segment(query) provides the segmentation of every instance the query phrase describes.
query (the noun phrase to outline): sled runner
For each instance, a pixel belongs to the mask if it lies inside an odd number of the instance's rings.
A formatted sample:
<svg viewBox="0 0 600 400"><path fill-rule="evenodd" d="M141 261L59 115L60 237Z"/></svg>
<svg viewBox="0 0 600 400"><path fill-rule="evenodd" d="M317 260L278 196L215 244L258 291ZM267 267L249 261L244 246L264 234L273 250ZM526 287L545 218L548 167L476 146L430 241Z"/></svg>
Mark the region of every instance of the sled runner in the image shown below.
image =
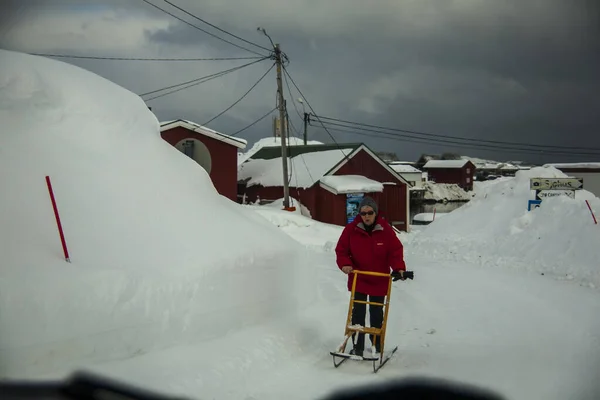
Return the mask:
<svg viewBox="0 0 600 400"><path fill-rule="evenodd" d="M338 367L348 359L356 361L371 361L373 364L373 373L378 372L394 354L397 350L399 346L395 346L390 352L385 352L385 337L390 297L392 284L392 280L400 279L399 275L381 273L366 271L355 270L350 273L354 274L351 292L345 331L343 341L336 351L329 352L333 358L334 367ZM385 297L384 303L378 303L369 301L355 300L355 292L358 274L375 276L388 277L389 279L387 295ZM352 312L354 303L381 305L384 309L382 327L378 328L355 325L351 325L352 317ZM363 333L366 335L373 335L374 341L379 337L381 353L377 356L373 345L371 354L364 353L361 357L350 352L345 352L346 347L350 338L354 344L354 334L359 332ZM404 279L413 279L413 271L404 271Z"/></svg>

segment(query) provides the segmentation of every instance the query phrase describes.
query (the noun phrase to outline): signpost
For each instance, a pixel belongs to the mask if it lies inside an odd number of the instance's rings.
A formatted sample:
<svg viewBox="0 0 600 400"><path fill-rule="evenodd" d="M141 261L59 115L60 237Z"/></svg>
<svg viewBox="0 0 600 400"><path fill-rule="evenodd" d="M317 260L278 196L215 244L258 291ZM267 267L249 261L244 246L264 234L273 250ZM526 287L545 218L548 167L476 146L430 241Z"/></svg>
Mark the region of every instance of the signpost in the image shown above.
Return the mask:
<svg viewBox="0 0 600 400"><path fill-rule="evenodd" d="M530 178L530 189L536 191L535 200L529 200L528 205L528 210L530 211L535 208L539 207L543 199L552 197L565 196L575 199L575 190L583 190L583 178L574 178L570 177L568 178Z"/></svg>
<svg viewBox="0 0 600 400"><path fill-rule="evenodd" d="M536 199L538 200L542 200L545 198L555 197L560 196L566 196L574 199L575 197L575 191L573 190L539 190L537 191L536 192Z"/></svg>
<svg viewBox="0 0 600 400"><path fill-rule="evenodd" d="M530 190L579 190L583 189L583 178L531 178L530 183Z"/></svg>

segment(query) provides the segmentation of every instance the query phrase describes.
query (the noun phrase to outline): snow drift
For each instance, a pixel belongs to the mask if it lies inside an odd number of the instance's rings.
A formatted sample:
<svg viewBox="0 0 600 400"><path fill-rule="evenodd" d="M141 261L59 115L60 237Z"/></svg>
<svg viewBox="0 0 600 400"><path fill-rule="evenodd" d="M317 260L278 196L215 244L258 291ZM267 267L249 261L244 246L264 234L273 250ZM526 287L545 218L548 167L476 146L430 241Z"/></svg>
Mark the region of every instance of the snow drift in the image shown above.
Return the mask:
<svg viewBox="0 0 600 400"><path fill-rule="evenodd" d="M423 197L426 200L439 202L446 201L469 201L472 196L456 184L449 184L429 182L424 182L421 187L417 187L417 190L425 190Z"/></svg>
<svg viewBox="0 0 600 400"><path fill-rule="evenodd" d="M139 97L101 77L66 63L8 51L0 51L0 183L2 191L0 213L0 377L25 377L117 358L124 358L173 345L220 337L239 328L287 314L303 305L292 297L296 285L310 297L311 289L296 271L305 271L304 250L267 221L217 194L204 169L160 138L158 121ZM71 265L64 260L44 176L51 177L71 257Z"/></svg>
<svg viewBox="0 0 600 400"><path fill-rule="evenodd" d="M528 200L535 198L535 192L530 189L530 178L537 177L547 178L568 176L554 168L537 168L526 171L518 171L515 178L504 178L478 186L478 191L469 203L423 229L410 243L411 251L426 254L436 259L449 260L463 260L493 266L508 266L571 280L594 287L600 287L600 271L597 267L600 256L600 225L595 225L584 199L588 199L597 216L600 212L600 199L585 190L577 191L575 199L560 197L545 199L540 207L531 211L527 210Z"/></svg>

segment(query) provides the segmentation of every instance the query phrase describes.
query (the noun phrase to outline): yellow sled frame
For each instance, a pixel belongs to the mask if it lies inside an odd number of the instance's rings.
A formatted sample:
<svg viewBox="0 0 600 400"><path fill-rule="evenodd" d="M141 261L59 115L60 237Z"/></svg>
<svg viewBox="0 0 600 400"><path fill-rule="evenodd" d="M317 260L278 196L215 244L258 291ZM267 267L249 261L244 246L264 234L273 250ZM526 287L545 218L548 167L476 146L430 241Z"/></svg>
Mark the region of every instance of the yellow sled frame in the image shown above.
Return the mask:
<svg viewBox="0 0 600 400"><path fill-rule="evenodd" d="M389 359L389 355L384 361L385 347L385 339L389 306L392 283L392 278L391 274L366 271L355 270L351 272L354 276L351 291L343 343L339 347L336 352L331 353L334 357L334 367L338 367L347 357L337 364L335 361L335 357L342 357L340 354L344 353L349 339L357 332L363 333L366 335L373 335L375 341L379 336L381 346L379 360L379 367L374 366L377 359L373 360L374 373ZM357 280L359 274L388 278L388 288L384 303L380 303L368 301L356 300L355 295ZM381 328L367 327L351 327L352 315L352 311L355 303L373 305L379 305L384 307L384 312L382 326ZM392 354L397 350L397 347L393 349Z"/></svg>

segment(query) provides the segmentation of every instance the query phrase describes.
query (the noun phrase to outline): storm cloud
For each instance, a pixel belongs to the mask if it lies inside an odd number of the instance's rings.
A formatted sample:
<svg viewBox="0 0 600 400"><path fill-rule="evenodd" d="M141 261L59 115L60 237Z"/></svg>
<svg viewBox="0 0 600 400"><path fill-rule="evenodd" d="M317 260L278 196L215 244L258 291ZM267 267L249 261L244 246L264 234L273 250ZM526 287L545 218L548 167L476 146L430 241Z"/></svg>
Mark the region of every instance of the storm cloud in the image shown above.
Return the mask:
<svg viewBox="0 0 600 400"><path fill-rule="evenodd" d="M364 2L355 0L277 2L270 0L243 2L228 0L181 0L172 2L202 18L261 46L269 47L269 40L255 29L261 25L290 57L288 71L318 114L363 123L470 138L503 141L549 145L600 148L600 101L597 94L600 87L600 37L598 8L594 2L546 0L465 1L405 0ZM58 9L51 7L52 1L32 7L0 39L0 46L14 50L111 56L122 55L156 57L247 57L253 54L215 39L141 2L103 2L100 9L89 8L91 3L72 0L56 2ZM160 119L184 118L203 123L237 100L271 65L268 60L205 84L148 102ZM240 65L243 61L188 63L122 63L103 61L69 60L140 93ZM559 161L600 160L599 156L526 153L501 149L465 148L461 146L393 138L364 136L329 130L337 142L363 141L376 150L395 151L400 159L415 160L423 153L459 152L466 155L503 160L521 159L537 163ZM275 106L275 80L273 71L249 96L209 126L226 133L238 130ZM159 1L154 3L200 27L263 55L266 51L225 35ZM251 142L271 134L269 118L241 134ZM289 113L297 129L303 124L294 107L302 114L302 105L295 101L300 95L290 83L294 95L287 93ZM322 128L310 126L309 138L329 142L333 140Z"/></svg>

